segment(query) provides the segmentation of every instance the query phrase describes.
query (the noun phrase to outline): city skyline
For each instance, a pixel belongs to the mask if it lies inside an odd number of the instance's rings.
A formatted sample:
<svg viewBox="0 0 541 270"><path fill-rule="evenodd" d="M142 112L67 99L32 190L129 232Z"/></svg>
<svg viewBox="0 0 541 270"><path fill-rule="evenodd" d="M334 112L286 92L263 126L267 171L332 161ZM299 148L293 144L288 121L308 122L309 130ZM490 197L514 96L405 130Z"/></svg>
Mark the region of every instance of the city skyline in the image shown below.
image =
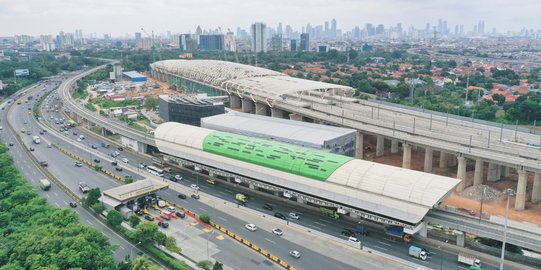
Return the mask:
<svg viewBox="0 0 541 270"><path fill-rule="evenodd" d="M0 0L3 7L0 11L0 24L11 26L0 31L0 36L24 34L33 35L57 33L60 29L69 32L75 29L82 29L86 32L123 36L127 33L138 32L142 28L160 33L171 31L181 33L194 32L195 27L200 24L203 29L235 29L239 27L247 30L253 22L259 21L274 29L280 22L284 25L290 25L298 32L308 24L323 25L335 18L337 22L337 29L341 29L343 33L366 24L383 24L387 26L402 23L404 30L411 25L421 30L427 22L434 26L440 19L447 21L449 26L464 25L466 31L472 31L479 20L485 21L485 31L490 32L495 27L501 34L510 31L517 32L524 28L538 29L535 11L541 10L541 3L534 1L520 0L512 2L500 0L491 1L483 0L474 2L437 3L423 0L418 1L408 0L358 1L344 0L334 1L331 6L327 1L316 0L308 3L296 0L286 1L280 0L270 3L266 1L253 1L246 3L233 0L216 2L208 0L200 1L184 1L181 6L170 0L163 0L150 3L138 0L134 1L113 0L109 1L98 1L74 0L66 3L58 0L53 0L45 2L30 0L16 2ZM464 16L465 10L469 12L468 16Z"/></svg>

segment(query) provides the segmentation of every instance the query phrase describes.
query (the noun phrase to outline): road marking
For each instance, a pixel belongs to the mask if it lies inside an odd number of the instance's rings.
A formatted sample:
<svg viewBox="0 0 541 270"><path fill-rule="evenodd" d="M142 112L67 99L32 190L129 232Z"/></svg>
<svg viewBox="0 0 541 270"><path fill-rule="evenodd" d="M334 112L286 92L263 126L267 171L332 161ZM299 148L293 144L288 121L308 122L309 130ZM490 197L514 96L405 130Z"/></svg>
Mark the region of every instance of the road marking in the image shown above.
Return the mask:
<svg viewBox="0 0 541 270"><path fill-rule="evenodd" d="M227 195L227 193L222 191L217 192L224 195Z"/></svg>
<svg viewBox="0 0 541 270"><path fill-rule="evenodd" d="M265 240L274 244L275 244L277 243L267 238L264 238Z"/></svg>
<svg viewBox="0 0 541 270"><path fill-rule="evenodd" d="M56 197L58 197L58 194L55 192L53 192Z"/></svg>
<svg viewBox="0 0 541 270"><path fill-rule="evenodd" d="M221 234L217 236L216 239L220 240L224 240L225 239L224 235L221 235Z"/></svg>
<svg viewBox="0 0 541 270"><path fill-rule="evenodd" d="M198 209L204 212L206 212L206 210L202 208L198 207Z"/></svg>
<svg viewBox="0 0 541 270"><path fill-rule="evenodd" d="M87 219L87 222L92 225L94 225L91 221Z"/></svg>
<svg viewBox="0 0 541 270"><path fill-rule="evenodd" d="M311 225L307 225L318 230L320 230L322 229L318 227L310 224Z"/></svg>
<svg viewBox="0 0 541 270"><path fill-rule="evenodd" d="M319 219L317 220L330 224L333 222L326 220L322 219Z"/></svg>
<svg viewBox="0 0 541 270"><path fill-rule="evenodd" d="M56 202L55 201L55 205L59 208L61 208L59 204Z"/></svg>
<svg viewBox="0 0 541 270"><path fill-rule="evenodd" d="M208 233L212 231L210 228L206 228L202 229L205 233Z"/></svg>
<svg viewBox="0 0 541 270"><path fill-rule="evenodd" d="M320 223L320 222L315 221L313 222L319 225L327 227L326 226L328 225L324 224Z"/></svg>
<svg viewBox="0 0 541 270"><path fill-rule="evenodd" d="M387 251L389 250L386 248L375 245L372 247L376 248Z"/></svg>
<svg viewBox="0 0 541 270"><path fill-rule="evenodd" d="M126 249L121 245L119 245L120 248L124 250Z"/></svg>
<svg viewBox="0 0 541 270"><path fill-rule="evenodd" d="M65 202L63 203L67 205L68 203L66 201L62 201Z"/></svg>
<svg viewBox="0 0 541 270"><path fill-rule="evenodd" d="M386 246L393 246L391 244L379 241L376 241L379 243Z"/></svg>
<svg viewBox="0 0 541 270"><path fill-rule="evenodd" d="M217 218L227 222L228 221L224 218L219 216Z"/></svg>
<svg viewBox="0 0 541 270"><path fill-rule="evenodd" d="M49 199L50 197L48 193L45 194Z"/></svg>
<svg viewBox="0 0 541 270"><path fill-rule="evenodd" d="M199 224L197 221L193 221L195 222L191 222L190 225L195 226Z"/></svg>

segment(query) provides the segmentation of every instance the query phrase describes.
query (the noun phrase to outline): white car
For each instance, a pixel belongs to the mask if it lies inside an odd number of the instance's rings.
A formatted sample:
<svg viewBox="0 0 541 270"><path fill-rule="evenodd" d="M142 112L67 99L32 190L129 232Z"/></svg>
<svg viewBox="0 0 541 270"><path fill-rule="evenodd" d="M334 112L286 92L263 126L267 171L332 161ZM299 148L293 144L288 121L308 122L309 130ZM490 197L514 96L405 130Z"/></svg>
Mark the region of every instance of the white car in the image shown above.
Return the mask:
<svg viewBox="0 0 541 270"><path fill-rule="evenodd" d="M130 161L126 158L124 158L121 160L125 163L128 163Z"/></svg>
<svg viewBox="0 0 541 270"><path fill-rule="evenodd" d="M252 224L247 224L246 223L245 228L253 232L257 230L257 229L256 225Z"/></svg>
<svg viewBox="0 0 541 270"><path fill-rule="evenodd" d="M289 215L289 217L294 218L292 219L299 220L300 218L300 217L297 213L293 212L290 212Z"/></svg>
<svg viewBox="0 0 541 270"><path fill-rule="evenodd" d="M293 257L298 259L299 257L300 259L300 252L296 251L297 250L293 250L289 252L289 255Z"/></svg>
<svg viewBox="0 0 541 270"><path fill-rule="evenodd" d="M183 176L182 178L180 175L176 175L174 176L175 180L179 181L183 180Z"/></svg>
<svg viewBox="0 0 541 270"><path fill-rule="evenodd" d="M278 228L274 228L273 230L272 228L272 233L276 235L281 236L283 235L283 231L282 230Z"/></svg>
<svg viewBox="0 0 541 270"><path fill-rule="evenodd" d="M176 212L176 208L173 206L168 206L166 209L172 213L175 213Z"/></svg>
<svg viewBox="0 0 541 270"><path fill-rule="evenodd" d="M194 190L199 190L199 189L198 185L194 184L191 184L190 187Z"/></svg>
<svg viewBox="0 0 541 270"><path fill-rule="evenodd" d="M352 236L348 238L348 242L356 243L360 243L360 242L356 237L352 237Z"/></svg>
<svg viewBox="0 0 541 270"><path fill-rule="evenodd" d="M83 141L79 138L77 138L77 141L79 142Z"/></svg>

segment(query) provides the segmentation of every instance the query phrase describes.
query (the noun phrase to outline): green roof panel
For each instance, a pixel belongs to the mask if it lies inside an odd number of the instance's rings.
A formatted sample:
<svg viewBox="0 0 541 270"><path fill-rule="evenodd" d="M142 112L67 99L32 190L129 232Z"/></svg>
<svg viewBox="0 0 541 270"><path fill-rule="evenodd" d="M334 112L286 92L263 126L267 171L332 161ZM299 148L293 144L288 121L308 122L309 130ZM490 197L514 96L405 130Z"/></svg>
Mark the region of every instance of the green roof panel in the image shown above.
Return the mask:
<svg viewBox="0 0 541 270"><path fill-rule="evenodd" d="M353 159L353 158L346 156L328 153L318 150L282 143L260 139L224 132L213 132L204 139L203 146L204 151L270 168L322 181L326 181L331 174L342 165Z"/></svg>

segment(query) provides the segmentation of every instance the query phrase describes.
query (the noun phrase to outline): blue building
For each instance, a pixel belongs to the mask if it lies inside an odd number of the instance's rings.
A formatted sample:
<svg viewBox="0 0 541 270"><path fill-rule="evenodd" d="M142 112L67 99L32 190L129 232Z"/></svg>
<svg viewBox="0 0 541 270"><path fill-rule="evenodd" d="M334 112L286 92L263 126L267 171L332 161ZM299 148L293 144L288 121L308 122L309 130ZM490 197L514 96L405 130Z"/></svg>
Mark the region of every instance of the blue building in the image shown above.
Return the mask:
<svg viewBox="0 0 541 270"><path fill-rule="evenodd" d="M124 76L129 78L131 82L145 82L147 81L147 77L135 71L129 71L127 72L123 72L123 74Z"/></svg>
<svg viewBox="0 0 541 270"><path fill-rule="evenodd" d="M220 51L224 50L224 35L200 35L200 42L199 46L201 51Z"/></svg>

